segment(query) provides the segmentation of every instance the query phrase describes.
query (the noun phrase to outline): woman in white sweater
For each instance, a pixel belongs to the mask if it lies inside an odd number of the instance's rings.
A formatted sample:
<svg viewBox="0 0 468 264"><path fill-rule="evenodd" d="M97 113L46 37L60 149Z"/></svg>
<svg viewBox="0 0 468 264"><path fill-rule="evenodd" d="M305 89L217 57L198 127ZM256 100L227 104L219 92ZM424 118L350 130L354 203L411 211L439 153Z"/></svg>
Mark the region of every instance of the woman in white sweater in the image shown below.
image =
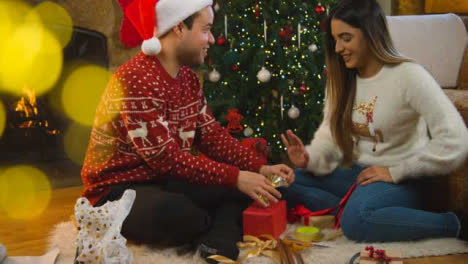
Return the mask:
<svg viewBox="0 0 468 264"><path fill-rule="evenodd" d="M341 217L341 227L346 237L359 241L392 241L411 240L432 237L467 237L455 213L435 213L422 210L421 191L425 177L447 174L455 169L465 161L468 151L468 131L460 115L433 78L423 67L400 55L393 45L382 10L375 0L343 0L330 12L325 40L328 77L323 121L310 144L304 147L302 141L290 131L281 139L287 148L290 160L297 167L295 183L285 191L285 197L293 204L299 203L314 211L336 206L351 186L356 183L357 187L347 202Z"/></svg>

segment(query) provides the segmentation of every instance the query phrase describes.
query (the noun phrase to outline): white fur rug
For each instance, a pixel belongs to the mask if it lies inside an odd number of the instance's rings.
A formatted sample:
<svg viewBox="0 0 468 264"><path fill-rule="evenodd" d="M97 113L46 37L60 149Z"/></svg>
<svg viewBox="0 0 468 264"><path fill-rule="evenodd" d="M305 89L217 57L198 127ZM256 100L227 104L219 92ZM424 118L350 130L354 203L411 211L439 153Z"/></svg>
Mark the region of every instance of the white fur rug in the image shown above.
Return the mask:
<svg viewBox="0 0 468 264"><path fill-rule="evenodd" d="M372 243L375 248L379 248L387 250L399 250L404 258L427 256L435 256L462 253L468 253L468 243L454 238L442 238L438 239L432 239L410 242ZM313 247L307 249L302 253L305 263L324 264L340 264L347 263L352 256L370 243L356 243L349 240L342 236L332 241L324 242L329 248ZM178 256L174 248L164 249L152 249L146 246L142 246L128 245L129 249L133 252L135 264L164 264L168 263L173 264L206 264L197 254L190 254ZM73 263L75 252L74 240L77 234L72 222L63 222L54 227L49 240L49 248L57 247L61 250L56 264L68 264ZM244 262L247 264L275 264L271 259L264 257L254 257ZM289 224L288 231L294 230L296 226Z"/></svg>

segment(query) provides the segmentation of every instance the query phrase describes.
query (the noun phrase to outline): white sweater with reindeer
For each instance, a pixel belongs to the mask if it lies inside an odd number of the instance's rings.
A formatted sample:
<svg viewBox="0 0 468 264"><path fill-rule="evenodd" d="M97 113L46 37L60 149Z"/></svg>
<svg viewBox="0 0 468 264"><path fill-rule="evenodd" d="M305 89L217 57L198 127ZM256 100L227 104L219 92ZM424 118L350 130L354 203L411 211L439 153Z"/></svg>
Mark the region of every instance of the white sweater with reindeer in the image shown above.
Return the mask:
<svg viewBox="0 0 468 264"><path fill-rule="evenodd" d="M465 161L468 151L468 131L459 113L433 78L423 67L415 63L407 62L395 66L385 65L375 76L368 78L357 78L357 89L352 116L353 124L353 129L356 133L354 149L358 164L369 166L375 165L388 167L394 182L398 183L406 179L428 176L442 175L455 169ZM333 140L330 132L328 106L324 107L324 119L311 142L306 148L310 157L307 169L317 175L325 175L331 172L341 164L343 155Z"/></svg>

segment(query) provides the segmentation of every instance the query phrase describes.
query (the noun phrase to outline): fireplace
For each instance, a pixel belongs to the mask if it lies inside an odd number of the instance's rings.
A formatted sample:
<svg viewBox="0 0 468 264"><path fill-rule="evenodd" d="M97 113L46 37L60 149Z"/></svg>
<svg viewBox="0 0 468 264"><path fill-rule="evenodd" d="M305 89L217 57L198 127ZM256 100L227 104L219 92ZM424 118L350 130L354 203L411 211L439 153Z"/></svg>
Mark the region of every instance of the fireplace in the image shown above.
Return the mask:
<svg viewBox="0 0 468 264"><path fill-rule="evenodd" d="M49 92L37 97L34 90L28 87L24 87L24 93L21 97L0 93L0 98L6 109L7 121L4 132L0 140L0 166L7 166L25 164L34 166L45 171L54 186L70 185L72 183L79 183L79 173L81 165L73 162L68 157L64 148L64 132L73 122L53 104L50 94L58 94L64 81L62 77ZM78 60L108 68L107 38L98 32L74 26L72 37L69 43L63 50L64 66ZM71 176L73 180L64 179Z"/></svg>

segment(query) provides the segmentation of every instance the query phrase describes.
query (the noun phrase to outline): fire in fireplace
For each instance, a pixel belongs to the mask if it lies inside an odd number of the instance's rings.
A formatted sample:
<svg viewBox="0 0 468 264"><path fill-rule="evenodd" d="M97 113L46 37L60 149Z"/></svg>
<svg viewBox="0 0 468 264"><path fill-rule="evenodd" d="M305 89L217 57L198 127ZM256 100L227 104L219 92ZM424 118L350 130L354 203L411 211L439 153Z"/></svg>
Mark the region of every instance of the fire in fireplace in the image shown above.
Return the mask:
<svg viewBox="0 0 468 264"><path fill-rule="evenodd" d="M0 92L0 100L4 103L6 118L6 122L3 134L0 138L0 165L23 164L36 164L40 169L42 164L53 164L45 167L68 167L57 174L67 174L62 172L71 166L58 164L72 163L65 151L64 144L64 133L73 123L56 105L52 98L51 94L59 94L65 75L57 83L51 90L44 94L37 95L35 90L30 87L24 87L24 92L20 97ZM64 65L68 65L77 60L107 68L108 64L107 40L105 36L98 32L74 26L70 42L63 50ZM80 165L75 163L74 175L78 174Z"/></svg>

